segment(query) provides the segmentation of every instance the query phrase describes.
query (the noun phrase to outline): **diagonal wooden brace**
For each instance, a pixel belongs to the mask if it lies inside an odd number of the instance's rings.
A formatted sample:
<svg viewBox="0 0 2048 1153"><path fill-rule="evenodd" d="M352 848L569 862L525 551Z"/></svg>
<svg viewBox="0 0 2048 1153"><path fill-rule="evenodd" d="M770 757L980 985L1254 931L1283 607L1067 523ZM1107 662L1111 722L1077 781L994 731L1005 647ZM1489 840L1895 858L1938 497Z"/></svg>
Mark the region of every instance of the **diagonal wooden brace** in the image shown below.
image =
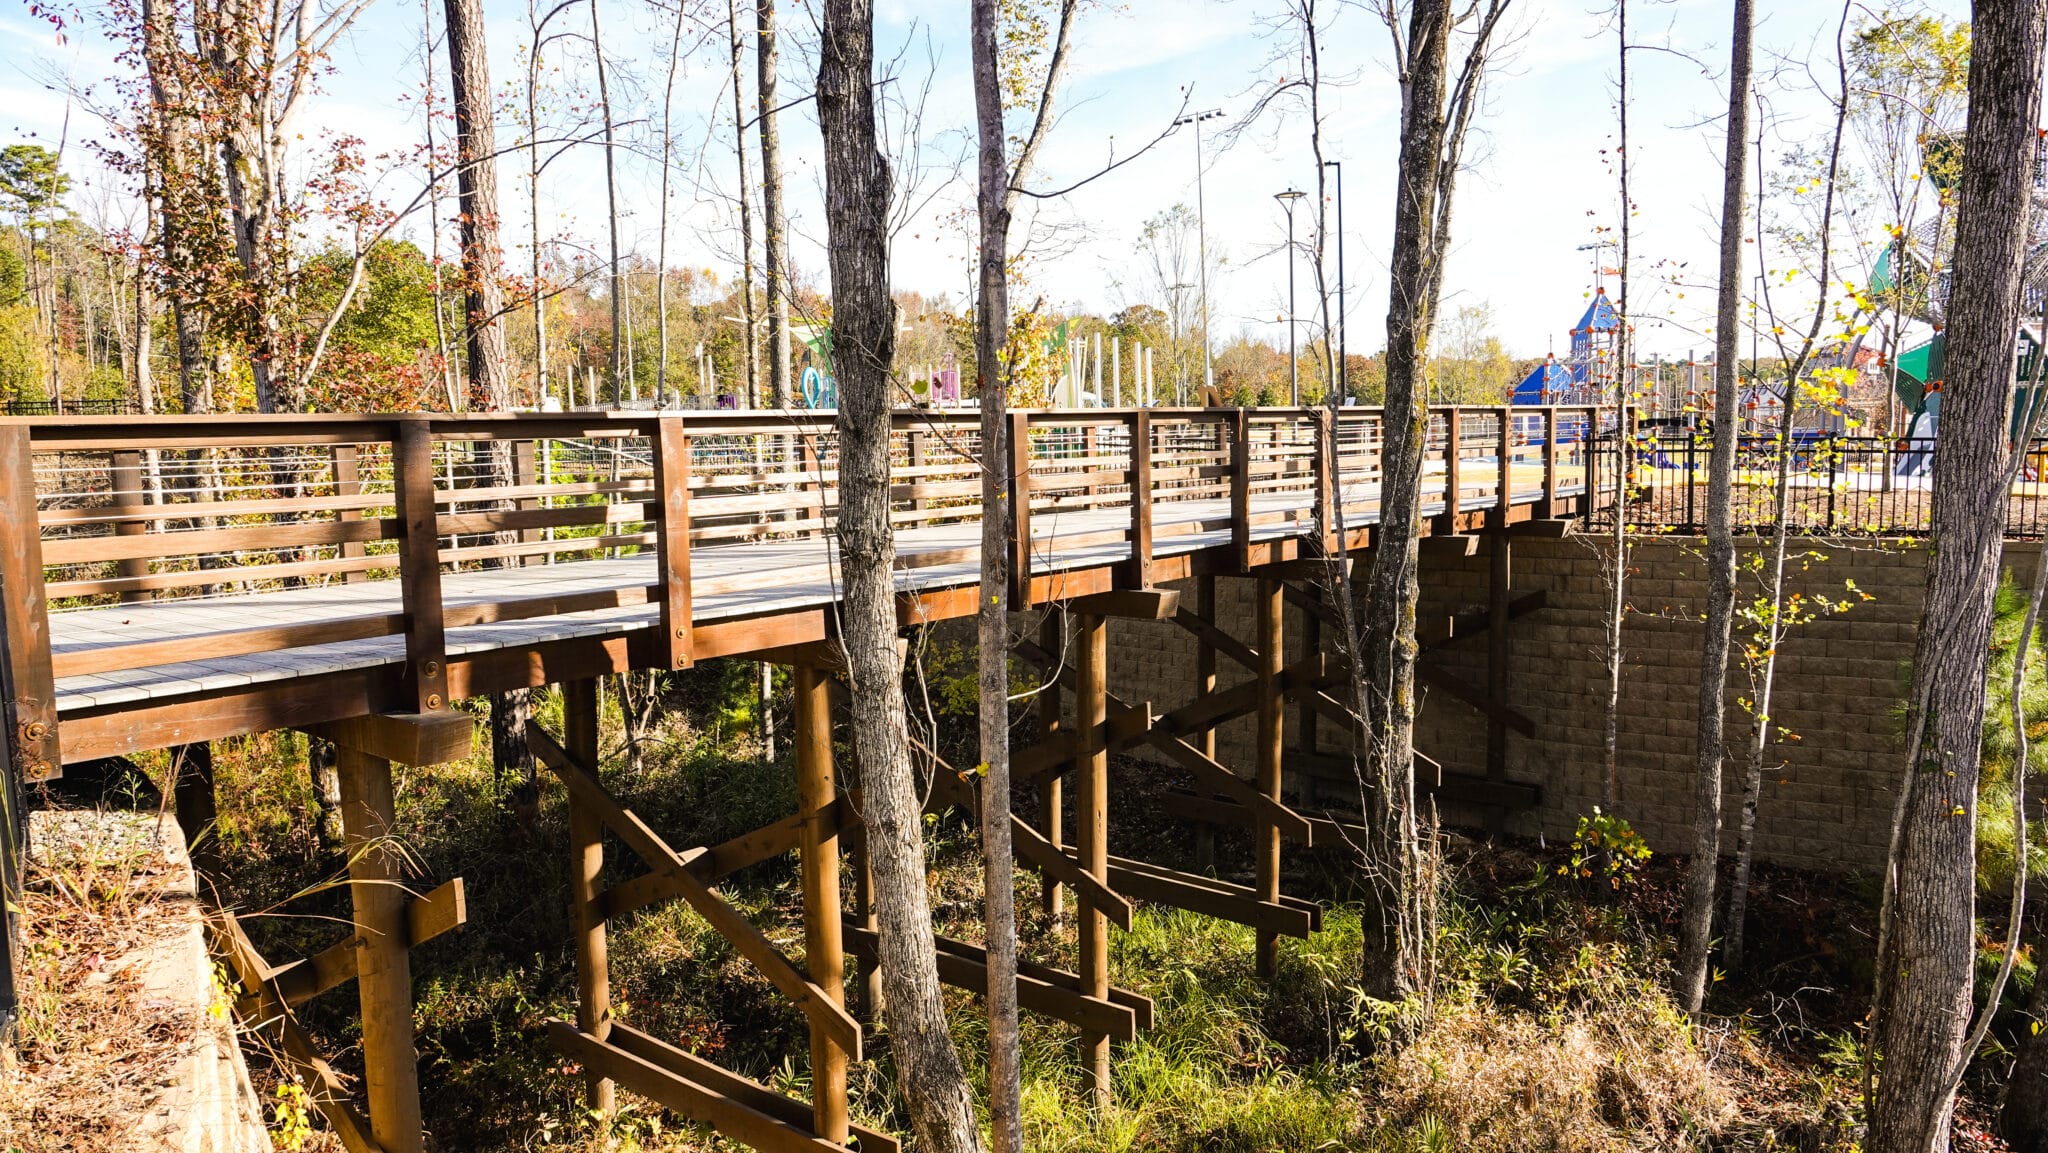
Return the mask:
<svg viewBox="0 0 2048 1153"><path fill-rule="evenodd" d="M678 895L724 937L855 1061L862 1060L862 1028L856 1019L815 985L750 922L690 870L689 860L674 850L637 815L610 796L587 768L576 764L567 752L537 724L527 726L528 743L536 755L629 848L642 857L651 869L667 874Z"/></svg>

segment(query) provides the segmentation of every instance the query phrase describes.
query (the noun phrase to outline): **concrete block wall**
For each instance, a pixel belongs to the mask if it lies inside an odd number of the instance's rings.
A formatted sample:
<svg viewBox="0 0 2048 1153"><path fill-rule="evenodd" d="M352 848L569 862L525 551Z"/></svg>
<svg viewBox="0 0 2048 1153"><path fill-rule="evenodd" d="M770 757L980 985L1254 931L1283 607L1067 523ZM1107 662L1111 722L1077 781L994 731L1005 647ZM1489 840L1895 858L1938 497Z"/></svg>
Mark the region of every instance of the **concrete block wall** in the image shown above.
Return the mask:
<svg viewBox="0 0 2048 1153"><path fill-rule="evenodd" d="M1897 728L1917 631L1927 549L1923 542L1796 543L1787 581L1790 592L1841 599L1850 580L1862 594L1847 612L1798 626L1780 653L1773 711L1778 723L1798 737L1768 747L1758 821L1758 854L1769 861L1835 871L1872 869L1881 864L1899 766ZM1604 740L1607 584L1601 539L1516 537L1512 556L1514 593L1545 589L1548 606L1512 624L1509 701L1536 723L1536 737L1509 736L1508 776L1543 786L1543 805L1509 820L1510 832L1568 838L1578 817L1602 802L1607 774ZM1697 540L1655 539L1636 543L1628 589L1616 761L1617 807L1659 851L1682 851L1689 839L1697 700L1703 560ZM1171 623L1117 621L1110 622L1111 691L1165 713L1194 699L1194 638ZM1479 711L1425 685L1417 746L1450 770L1484 775L1487 725ZM1485 606L1489 558L1483 540L1475 557L1424 556L1421 578L1424 618ZM1725 811L1734 830L1751 727L1737 701L1753 692L1745 670L1730 672ZM1247 642L1256 633L1251 580L1218 578L1217 623ZM1253 721L1247 717L1218 729L1218 759L1251 776ZM1455 643L1432 659L1483 685L1487 641L1482 635ZM2029 579L2039 548L2015 544L2006 558L2016 580ZM1290 606L1286 618L1289 663L1303 655L1303 615ZM1219 689L1249 679L1246 670L1220 658ZM1483 814L1450 806L1442 815L1452 823L1478 824ZM1744 564L1738 598L1755 597L1762 586ZM1340 746L1342 733L1325 724L1323 747ZM1294 747L1298 710L1288 709L1289 747ZM1184 606L1194 607L1195 588L1181 586ZM1757 553L1763 542L1744 541L1743 557ZM1746 629L1737 621L1738 652Z"/></svg>

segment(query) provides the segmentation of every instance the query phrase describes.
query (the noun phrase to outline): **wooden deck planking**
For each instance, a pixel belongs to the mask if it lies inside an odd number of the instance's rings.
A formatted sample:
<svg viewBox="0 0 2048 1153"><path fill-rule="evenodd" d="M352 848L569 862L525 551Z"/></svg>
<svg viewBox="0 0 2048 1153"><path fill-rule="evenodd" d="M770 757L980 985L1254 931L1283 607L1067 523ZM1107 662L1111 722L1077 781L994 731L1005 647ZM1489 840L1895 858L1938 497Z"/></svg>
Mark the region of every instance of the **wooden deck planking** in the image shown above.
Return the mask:
<svg viewBox="0 0 2048 1153"><path fill-rule="evenodd" d="M309 588L84 609L51 614L52 652L57 655L145 642L200 638L248 629L346 620L400 611L400 581L388 579ZM405 660L405 637L390 636L61 678L56 685L60 715L398 664ZM829 605L838 599L834 538L822 536L698 546L691 552L693 623L760 617ZM449 612L525 598L644 589L657 578L652 552L618 558L452 573L444 576L444 610ZM1119 563L1130 559L1128 504L1077 509L1041 508L1032 517L1032 572L1041 575ZM457 656L643 630L657 622L659 605L649 602L575 613L456 626L448 629L447 652ZM973 585L978 577L979 523L962 522L899 531L899 590L913 594ZM1231 503L1226 497L1153 502L1154 556L1173 557L1231 544ZM1292 489L1251 494L1252 540L1269 541L1300 534L1314 512L1312 491ZM1342 495L1348 525L1367 526L1377 522L1377 483L1353 483ZM1491 508L1495 497L1470 493L1491 473L1491 462L1467 461L1461 509ZM1541 468L1517 465L1513 502L1527 505L1543 499ZM1444 510L1440 480L1425 498L1425 515ZM1583 484L1564 484L1560 493L1575 494ZM919 566L918 559L941 557L945 562Z"/></svg>

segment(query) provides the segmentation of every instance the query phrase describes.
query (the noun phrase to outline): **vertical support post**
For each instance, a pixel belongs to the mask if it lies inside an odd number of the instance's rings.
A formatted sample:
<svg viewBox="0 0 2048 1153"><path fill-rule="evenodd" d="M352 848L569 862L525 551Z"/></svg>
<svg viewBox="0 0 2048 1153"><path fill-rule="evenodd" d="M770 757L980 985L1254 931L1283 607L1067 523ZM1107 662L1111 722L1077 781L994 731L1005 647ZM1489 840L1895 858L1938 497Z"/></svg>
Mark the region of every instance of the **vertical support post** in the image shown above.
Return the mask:
<svg viewBox="0 0 2048 1153"><path fill-rule="evenodd" d="M1031 489L1030 465L1031 459L1028 417L1026 413L1009 413L1008 440L1009 494L1012 516L1010 582L1010 612L1021 611L1031 606L1031 523L1030 511Z"/></svg>
<svg viewBox="0 0 2048 1153"><path fill-rule="evenodd" d="M1260 578L1256 585L1258 643L1257 773L1259 790L1276 801L1281 798L1284 731L1284 705L1279 686L1283 666L1284 622L1283 582ZM1262 813L1254 825L1255 882L1260 901L1279 903L1281 845L1278 827ZM1261 977L1273 977L1278 969L1278 933L1261 928L1257 935L1256 972Z"/></svg>
<svg viewBox="0 0 2048 1153"><path fill-rule="evenodd" d="M1328 410L1316 409L1312 411L1313 427L1313 472L1316 530L1320 555L1334 555L1336 525L1335 504L1337 484L1335 455L1338 443L1334 421Z"/></svg>
<svg viewBox="0 0 2048 1153"><path fill-rule="evenodd" d="M833 801L836 796L831 737L829 682L815 667L798 665L793 670L799 815L802 825L800 849L807 972L812 979L834 1003L844 1004L844 956L840 902L839 834ZM847 1079L848 1055L813 1022L810 1032L813 1130L823 1140L844 1144L848 1138Z"/></svg>
<svg viewBox="0 0 2048 1153"><path fill-rule="evenodd" d="M1446 435L1444 448L1445 462L1442 518L1439 522L1439 532L1452 533L1458 532L1459 493L1461 486L1461 455L1462 449L1461 410L1454 406L1444 410L1446 422Z"/></svg>
<svg viewBox="0 0 2048 1153"><path fill-rule="evenodd" d="M1205 699L1214 694L1217 687L1217 651L1208 641L1200 640L1197 645L1195 699ZM1202 621L1213 626L1216 620L1216 576L1204 573L1196 578L1197 602L1196 612ZM1213 824L1198 821L1195 826L1195 861L1199 870L1213 870L1215 863L1215 837ZM1214 727L1205 725L1195 732L1193 742L1205 756L1214 759L1216 752L1216 735Z"/></svg>
<svg viewBox="0 0 2048 1153"><path fill-rule="evenodd" d="M910 483L914 490L928 482L922 468L927 464L926 435L922 430L914 427L907 432L908 452L908 462L911 468ZM928 500L923 497L913 497L909 504L913 510L923 512L928 506Z"/></svg>
<svg viewBox="0 0 2048 1153"><path fill-rule="evenodd" d="M407 618L407 682L412 688L413 711L433 713L446 705L445 641L431 427L426 418L401 419L394 447L395 506L401 524L400 563L402 601Z"/></svg>
<svg viewBox="0 0 2048 1153"><path fill-rule="evenodd" d="M603 1040L611 1026L607 933L601 902L600 881L603 865L602 823L598 815L571 793L568 800L571 906L577 969L577 1022L579 1030ZM577 765L595 774L599 760L599 708L597 679L587 678L562 684L564 750ZM589 1107L608 1118L617 1108L613 1082L592 1072L587 1081Z"/></svg>
<svg viewBox="0 0 2048 1153"><path fill-rule="evenodd" d="M1560 447L1559 442L1560 427L1557 409L1553 406L1546 406L1542 412L1544 445L1543 466L1543 519L1557 518L1558 467Z"/></svg>
<svg viewBox="0 0 2048 1153"><path fill-rule="evenodd" d="M54 684L29 426L0 427L0 657L6 660L3 711L18 782L36 782L59 775L60 766Z"/></svg>
<svg viewBox="0 0 2048 1153"><path fill-rule="evenodd" d="M185 838L193 865L202 871L209 871L218 861L217 844L213 829L217 814L213 760L209 742L199 742L172 747L170 751L175 817Z"/></svg>
<svg viewBox="0 0 2048 1153"><path fill-rule="evenodd" d="M1319 753L1318 715L1305 696L1297 711L1298 745L1302 751L1313 756ZM1302 655L1311 658L1322 651L1322 620L1318 612L1304 607L1299 615L1303 626ZM1317 800L1318 782L1314 775L1304 774L1297 782L1296 788L1304 805L1314 805ZM1306 591L1312 602L1321 604L1323 589L1312 582ZM1342 589L1345 575L1333 566L1331 579Z"/></svg>
<svg viewBox="0 0 2048 1153"><path fill-rule="evenodd" d="M1231 482L1230 499L1233 555L1236 571L1244 573L1250 566L1250 546L1249 510L1251 478L1250 427L1248 410L1241 407L1234 410L1231 428Z"/></svg>
<svg viewBox="0 0 2048 1153"><path fill-rule="evenodd" d="M1132 567L1132 581L1137 588L1150 588L1153 550L1152 499L1152 436L1149 410L1139 409L1128 418L1130 431L1130 463Z"/></svg>
<svg viewBox="0 0 2048 1153"><path fill-rule="evenodd" d="M539 474L536 441L524 439L512 444L512 483L522 489L537 485ZM520 544L540 543L545 539L546 530L539 528L519 529ZM526 510L540 508L540 498L526 495L502 506ZM515 563L520 566L529 566L543 563L544 557L531 553L523 553Z"/></svg>
<svg viewBox="0 0 2048 1153"><path fill-rule="evenodd" d="M1050 774L1040 788L1041 831L1055 848L1064 849L1064 773ZM1037 714L1041 743L1057 740L1061 714L1061 690L1057 679L1050 679L1038 695ZM1039 643L1042 649L1057 656L1065 653L1061 614L1047 611L1041 621ZM1064 910L1064 886L1048 873L1042 881L1042 908L1056 925L1062 918Z"/></svg>
<svg viewBox="0 0 2048 1153"><path fill-rule="evenodd" d="M401 853L392 843L396 827L391 765L386 759L342 744L337 750L345 847L348 853L356 948L356 979L361 1008L365 1078L372 1136L386 1153L422 1153L424 1146L414 1040L408 928Z"/></svg>
<svg viewBox="0 0 2048 1153"><path fill-rule="evenodd" d="M656 648L660 665L670 669L688 668L693 662L689 484L690 478L689 441L681 415L659 417L654 432L655 485L662 508L657 530L659 557L658 581L662 585L660 634Z"/></svg>
<svg viewBox="0 0 2048 1153"><path fill-rule="evenodd" d="M335 445L332 452L336 497L355 497L361 494L359 450L356 445ZM339 546L342 558L353 560L367 555L365 545L359 541L348 541ZM353 567L343 575L344 583L359 583L367 579L367 572ZM362 514L360 509L344 509L337 512L337 518L342 521L360 521Z"/></svg>
<svg viewBox="0 0 2048 1153"><path fill-rule="evenodd" d="M1509 672L1509 617L1511 574L1511 535L1503 529L1490 535L1489 574L1487 681L1488 699L1498 706L1506 706ZM1506 781L1508 729L1499 710L1489 713L1487 739L1487 778L1493 781ZM1506 810L1497 803L1486 806L1487 831L1497 836L1502 830Z"/></svg>
<svg viewBox="0 0 2048 1153"><path fill-rule="evenodd" d="M1497 525L1504 528L1507 522L1507 515L1513 504L1513 481L1512 470L1515 457L1513 429L1513 409L1502 405L1498 415L1497 485L1495 505L1499 515Z"/></svg>
<svg viewBox="0 0 2048 1153"><path fill-rule="evenodd" d="M855 917L865 930L871 934L878 931L878 918L874 898L874 885L870 858L867 850L866 827L861 824L849 835L850 849L853 856ZM854 1014L864 1023L872 1023L881 1011L882 999L879 969L874 962L864 959L856 959ZM856 812L862 807L858 790L849 789L846 799Z"/></svg>
<svg viewBox="0 0 2048 1153"><path fill-rule="evenodd" d="M1580 443L1583 466L1583 489L1579 506L1581 516L1589 520L1596 514L1600 506L1600 471L1598 441L1601 435L1599 426L1601 409L1595 406L1582 410L1585 421Z"/></svg>
<svg viewBox="0 0 2048 1153"><path fill-rule="evenodd" d="M1081 613L1075 617L1078 680L1075 743L1077 770L1076 816L1079 864L1096 879L1107 884L1107 747L1102 730L1107 718L1107 627L1105 617ZM1106 914L1082 894L1077 894L1080 990L1085 997L1108 998L1108 924ZM1111 1097L1109 1038L1105 1035L1084 1030L1081 1039L1084 1089L1096 1110L1106 1109Z"/></svg>
<svg viewBox="0 0 2048 1153"><path fill-rule="evenodd" d="M110 478L114 508L125 517L116 523L114 535L127 538L148 533L149 523L139 519L126 519L142 511L144 505L142 452L130 450L113 452ZM148 558L123 558L117 565L117 576L130 579L146 577L150 571ZM136 603L154 599L148 589L123 590L119 597L120 603Z"/></svg>

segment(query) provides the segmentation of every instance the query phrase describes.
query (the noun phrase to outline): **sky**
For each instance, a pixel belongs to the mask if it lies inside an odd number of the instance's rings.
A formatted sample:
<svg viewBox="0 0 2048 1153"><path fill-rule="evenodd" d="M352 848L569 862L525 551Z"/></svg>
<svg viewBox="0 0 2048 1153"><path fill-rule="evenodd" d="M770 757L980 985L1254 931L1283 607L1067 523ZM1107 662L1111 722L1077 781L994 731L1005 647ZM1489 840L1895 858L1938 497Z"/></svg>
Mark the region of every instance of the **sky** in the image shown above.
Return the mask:
<svg viewBox="0 0 2048 1153"><path fill-rule="evenodd" d="M1211 326L1219 344L1241 333L1281 343L1287 331L1286 218L1274 193L1315 187L1307 120L1296 107L1272 106L1254 117L1260 96L1294 68L1275 0L1129 0L1083 8L1057 120L1032 188L1063 188L1150 144L1142 155L1021 217L1011 243L1036 252L1020 302L1098 313L1161 300L1136 246L1144 222L1176 204L1197 205L1196 140L1188 127L1159 138L1182 112L1221 109L1205 127L1199 192L1208 245L1222 269L1209 283ZM1511 47L1494 71L1457 193L1443 314L1482 305L1509 354L1529 357L1564 347L1595 283L1596 254L1579 248L1619 225L1617 39L1611 2L1514 0ZM1640 348L1670 358L1710 348L1729 8L1724 0L1630 0L1629 13L1631 239ZM966 0L877 0L877 37L896 124L917 107L922 164L897 166L919 209L896 236L892 269L897 288L964 300L971 273L972 118ZM1325 156L1342 162L1347 341L1354 353L1384 345L1385 262L1392 231L1398 100L1386 30L1363 8L1345 5L1326 24L1323 40ZM57 31L8 0L0 10L0 143L62 140L82 198L117 218L130 198L81 145L107 131L66 88L93 88L122 69L88 9ZM670 263L736 275L729 71L721 3L685 27L685 43L708 34L715 42L684 59L676 81ZM333 71L293 125L309 149L334 131L363 137L372 152L408 148L422 136L419 0L376 0L332 54ZM653 255L660 212L660 102L674 17L648 5L600 0L615 97L637 151L620 153L619 177L627 247ZM1779 0L1758 7L1759 85L1773 109L1765 160L1826 134L1840 4ZM819 138L807 103L782 118L797 275L822 288L826 279ZM605 232L603 150L583 145L552 162L543 181L543 232L597 248ZM509 90L524 78L528 7L510 0L486 0L493 83ZM802 96L814 71L816 0L783 0L782 98ZM508 247L526 234L523 162L509 156L500 173ZM379 187L392 202L410 201L420 178L409 169L389 173ZM1309 272L1296 268L1300 316L1311 313ZM1926 9L1950 21L1967 16L1966 4L1933 2ZM554 27L585 31L589 16L573 8ZM425 213L399 231L425 245ZM501 147L519 130L501 119Z"/></svg>

